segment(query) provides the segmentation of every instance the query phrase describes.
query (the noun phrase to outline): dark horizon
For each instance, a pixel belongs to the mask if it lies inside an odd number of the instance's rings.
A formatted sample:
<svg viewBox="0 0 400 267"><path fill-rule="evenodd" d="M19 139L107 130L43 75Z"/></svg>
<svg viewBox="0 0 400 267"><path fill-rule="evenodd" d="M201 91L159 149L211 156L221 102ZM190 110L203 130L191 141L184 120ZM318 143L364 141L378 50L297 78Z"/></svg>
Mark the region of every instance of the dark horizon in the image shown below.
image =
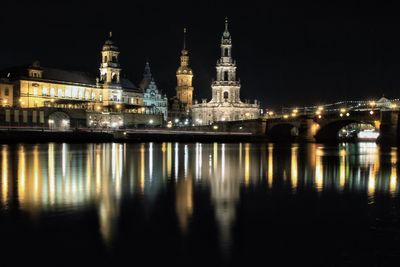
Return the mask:
<svg viewBox="0 0 400 267"><path fill-rule="evenodd" d="M400 19L394 5L375 3L315 4L266 3L267 9L260 4L235 4L226 2L194 4L173 2L159 5L135 4L135 10L131 10L128 4L115 2L115 9L99 4L73 2L41 5L37 3L20 4L7 1L2 4L3 13L0 20L3 30L3 40L0 52L0 69L34 62L38 59L43 66L54 67L98 73L101 48L111 30L121 52L121 63L125 75L138 85L141 79L146 60L150 61L152 72L159 87L170 97L174 95L176 83L175 72L178 66L184 27L188 28L187 41L191 64L194 74L194 99L211 98L211 81L215 76L215 64L220 55L219 43L224 27L224 18L229 17L229 28L233 42L233 57L237 62L238 77L242 80L241 99L259 99L263 108L289 106L315 105L343 100L365 100L376 99L384 95L389 98L397 98L400 85L400 39L397 34L400 24Z"/></svg>

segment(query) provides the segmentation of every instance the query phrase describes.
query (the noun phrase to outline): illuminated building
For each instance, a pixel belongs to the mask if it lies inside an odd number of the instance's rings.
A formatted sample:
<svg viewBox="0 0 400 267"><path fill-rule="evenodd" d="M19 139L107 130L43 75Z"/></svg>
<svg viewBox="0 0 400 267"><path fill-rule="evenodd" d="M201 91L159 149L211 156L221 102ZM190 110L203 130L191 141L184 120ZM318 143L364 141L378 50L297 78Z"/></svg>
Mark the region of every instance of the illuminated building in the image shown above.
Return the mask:
<svg viewBox="0 0 400 267"><path fill-rule="evenodd" d="M168 100L166 95L161 93L156 84L150 70L149 62L146 62L145 70L144 72L143 79L140 85L141 88L144 92L144 104L146 111L144 112L151 114L163 114L164 120L167 120L168 108Z"/></svg>
<svg viewBox="0 0 400 267"><path fill-rule="evenodd" d="M228 29L228 22L226 19L225 24L225 30L221 38L221 57L217 62L216 70L217 74L216 80L212 82L212 99L208 102L205 100L201 103L193 105L192 112L192 118L194 123L199 125L206 124L212 124L213 122L224 121L233 121L253 119L257 119L259 116L259 105L256 100L254 104L244 103L240 100L240 90L241 86L239 81L236 76L236 63L232 58L232 39Z"/></svg>
<svg viewBox="0 0 400 267"><path fill-rule="evenodd" d="M0 104L2 107L6 107L12 105L13 103L13 84L7 80L5 79L0 79Z"/></svg>
<svg viewBox="0 0 400 267"><path fill-rule="evenodd" d="M79 108L93 110L101 110L105 108L109 110L115 109L116 105L130 106L128 108L143 107L143 93L129 80L121 77L121 73L122 69L119 62L119 50L112 38L112 33L103 45L101 53L101 62L99 70L99 76L91 73L44 67L36 61L31 65L11 68L0 71L0 77L13 84L13 91L9 95L13 97L10 106L25 108L55 107L60 108Z"/></svg>
<svg viewBox="0 0 400 267"><path fill-rule="evenodd" d="M180 65L176 72L177 83L176 90L176 96L170 99L170 120L176 120L174 119L182 120L190 117L190 115L193 103L193 91L194 89L192 85L193 72L189 65L189 58L188 51L186 48L186 29L184 29L184 35L183 48L181 52Z"/></svg>

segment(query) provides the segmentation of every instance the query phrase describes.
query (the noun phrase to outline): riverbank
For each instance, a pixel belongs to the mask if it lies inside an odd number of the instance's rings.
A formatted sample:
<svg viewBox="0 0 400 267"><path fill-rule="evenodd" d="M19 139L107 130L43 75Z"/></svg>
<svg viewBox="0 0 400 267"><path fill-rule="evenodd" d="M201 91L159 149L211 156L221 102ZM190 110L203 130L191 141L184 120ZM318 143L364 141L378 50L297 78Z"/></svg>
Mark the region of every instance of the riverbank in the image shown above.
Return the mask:
<svg viewBox="0 0 400 267"><path fill-rule="evenodd" d="M14 129L10 130L4 130L0 131L0 143L20 143L18 142L31 143L58 142L80 143L105 142L228 142L267 142L266 136L247 133L213 132L189 131L179 131L159 129L157 130L142 130L144 129L121 131L65 131L51 131L42 129L28 130L19 130Z"/></svg>

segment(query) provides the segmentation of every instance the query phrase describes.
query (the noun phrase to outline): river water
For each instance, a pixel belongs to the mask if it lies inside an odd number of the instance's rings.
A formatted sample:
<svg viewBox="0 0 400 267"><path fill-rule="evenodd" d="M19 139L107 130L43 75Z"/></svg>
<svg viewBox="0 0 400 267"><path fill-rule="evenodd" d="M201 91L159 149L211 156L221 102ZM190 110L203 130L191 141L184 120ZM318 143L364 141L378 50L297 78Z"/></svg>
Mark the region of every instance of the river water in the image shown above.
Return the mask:
<svg viewBox="0 0 400 267"><path fill-rule="evenodd" d="M168 264L191 266L231 265L306 266L393 266L400 261L400 213L397 148L382 148L372 143L342 144L329 146L320 144L248 144L199 143L79 144L48 143L4 145L0 146L0 251L2 266L122 266Z"/></svg>

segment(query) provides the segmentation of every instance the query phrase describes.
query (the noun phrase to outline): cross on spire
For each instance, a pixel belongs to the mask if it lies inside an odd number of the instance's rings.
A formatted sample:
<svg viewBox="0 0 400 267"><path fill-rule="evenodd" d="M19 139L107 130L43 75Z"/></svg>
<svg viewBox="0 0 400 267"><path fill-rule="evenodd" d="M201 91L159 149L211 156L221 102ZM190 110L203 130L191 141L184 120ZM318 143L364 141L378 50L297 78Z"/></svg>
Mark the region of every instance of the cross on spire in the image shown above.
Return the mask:
<svg viewBox="0 0 400 267"><path fill-rule="evenodd" d="M184 27L183 32L184 32L183 41L183 50L186 50L186 27Z"/></svg>

